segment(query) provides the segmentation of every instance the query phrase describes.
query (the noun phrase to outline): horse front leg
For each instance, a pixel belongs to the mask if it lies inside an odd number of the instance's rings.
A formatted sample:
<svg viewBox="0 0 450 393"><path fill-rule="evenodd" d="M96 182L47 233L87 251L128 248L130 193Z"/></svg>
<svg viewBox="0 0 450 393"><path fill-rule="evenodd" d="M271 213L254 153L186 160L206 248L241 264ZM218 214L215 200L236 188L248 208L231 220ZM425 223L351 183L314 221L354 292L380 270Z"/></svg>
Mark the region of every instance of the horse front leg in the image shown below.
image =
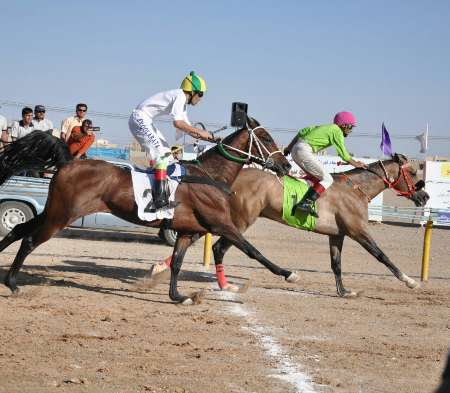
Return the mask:
<svg viewBox="0 0 450 393"><path fill-rule="evenodd" d="M384 264L398 279L406 284L406 286L412 289L420 287L420 284L405 274L396 267L378 246L371 236L367 232L363 231L352 238L360 244L372 255L380 262Z"/></svg>
<svg viewBox="0 0 450 393"><path fill-rule="evenodd" d="M238 293L237 292L241 293L246 292L248 288L248 284L243 286L239 286L234 284L229 283L226 278L224 269L223 260L225 254L233 244L223 236L212 246L216 271L216 278L219 286L221 290Z"/></svg>
<svg viewBox="0 0 450 393"><path fill-rule="evenodd" d="M170 299L178 303L181 303L187 305L191 305L195 303L195 296L190 297L182 295L178 292L177 283L178 277L186 251L193 241L192 239L192 235L183 235L179 233L175 244L174 249L172 256L172 261L170 266L171 270L170 286L169 293Z"/></svg>
<svg viewBox="0 0 450 393"><path fill-rule="evenodd" d="M345 288L342 281L341 268L341 257L344 238L343 234L338 236L329 236L329 240L331 263L331 267L333 272L335 276L336 286L338 295L342 297L352 297L356 296L356 293Z"/></svg>

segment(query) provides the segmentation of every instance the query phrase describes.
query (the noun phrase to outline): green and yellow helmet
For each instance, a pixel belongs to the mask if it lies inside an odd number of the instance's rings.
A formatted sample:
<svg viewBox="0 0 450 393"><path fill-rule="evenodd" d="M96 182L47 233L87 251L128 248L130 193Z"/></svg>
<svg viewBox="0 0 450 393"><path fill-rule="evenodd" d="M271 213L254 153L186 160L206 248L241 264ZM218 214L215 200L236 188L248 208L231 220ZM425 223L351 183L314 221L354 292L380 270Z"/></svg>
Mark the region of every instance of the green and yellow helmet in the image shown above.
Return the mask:
<svg viewBox="0 0 450 393"><path fill-rule="evenodd" d="M191 71L189 75L185 77L181 84L181 88L183 91L192 92L200 92L204 93L207 89L205 80L198 75L193 71Z"/></svg>

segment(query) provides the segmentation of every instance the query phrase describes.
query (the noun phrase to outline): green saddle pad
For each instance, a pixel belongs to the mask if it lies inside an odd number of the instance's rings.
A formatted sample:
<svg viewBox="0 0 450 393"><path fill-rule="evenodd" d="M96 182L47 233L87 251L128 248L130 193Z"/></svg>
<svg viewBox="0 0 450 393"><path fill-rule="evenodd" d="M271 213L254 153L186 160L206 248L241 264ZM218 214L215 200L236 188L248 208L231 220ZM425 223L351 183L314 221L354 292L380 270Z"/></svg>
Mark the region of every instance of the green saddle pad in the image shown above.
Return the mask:
<svg viewBox="0 0 450 393"><path fill-rule="evenodd" d="M307 183L288 176L284 176L283 179L284 190L283 207L283 212L282 219L290 226L310 231L314 230L317 218L308 214L297 211L295 216L291 216L291 212L294 205L301 200L306 193L309 187ZM316 208L316 204L314 203L314 208Z"/></svg>

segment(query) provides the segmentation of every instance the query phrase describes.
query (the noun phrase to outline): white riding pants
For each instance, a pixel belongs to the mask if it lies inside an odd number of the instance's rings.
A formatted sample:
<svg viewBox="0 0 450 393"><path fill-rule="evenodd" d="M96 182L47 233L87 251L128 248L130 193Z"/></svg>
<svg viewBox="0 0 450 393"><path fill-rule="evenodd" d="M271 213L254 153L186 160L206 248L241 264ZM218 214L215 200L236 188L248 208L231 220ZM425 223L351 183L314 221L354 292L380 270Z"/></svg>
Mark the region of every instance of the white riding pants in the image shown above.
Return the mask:
<svg viewBox="0 0 450 393"><path fill-rule="evenodd" d="M153 120L148 115L141 111L137 110L133 110L128 123L130 131L139 143L144 149L148 156L157 163L171 155L169 145L160 130L157 129L153 123Z"/></svg>
<svg viewBox="0 0 450 393"><path fill-rule="evenodd" d="M316 155L314 154L310 145L303 140L299 140L294 146L291 151L291 155L295 163L300 166L302 170L318 179L320 184L326 189L330 187L333 182L333 178L324 168L322 163L318 160Z"/></svg>

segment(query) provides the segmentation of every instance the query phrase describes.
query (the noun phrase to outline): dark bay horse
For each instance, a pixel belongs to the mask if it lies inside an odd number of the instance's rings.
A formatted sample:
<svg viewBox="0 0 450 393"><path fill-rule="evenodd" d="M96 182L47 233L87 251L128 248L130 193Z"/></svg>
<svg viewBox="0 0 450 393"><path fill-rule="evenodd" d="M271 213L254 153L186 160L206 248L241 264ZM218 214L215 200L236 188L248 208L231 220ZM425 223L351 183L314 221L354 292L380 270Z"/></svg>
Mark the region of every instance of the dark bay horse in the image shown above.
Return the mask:
<svg viewBox="0 0 450 393"><path fill-rule="evenodd" d="M354 169L334 176L335 181L331 187L318 201L317 207L319 214L314 232L329 236L331 267L334 272L338 296L352 296L356 294L344 287L341 275L341 255L344 239L346 235L356 241L380 262L384 264L396 277L410 288L416 288L419 284L398 269L377 245L368 231L368 201L387 188L391 188L399 194L411 200L418 206L424 206L429 198L428 194L422 189L424 182L417 179L417 169L405 156L396 154L392 160L380 161L370 164L367 169ZM249 168L241 171L233 184L232 189L235 193L231 199L232 215L233 222L242 233L260 217L264 217L288 225L282 218L283 206L283 185L280 179L269 173ZM227 239L222 237L214 244L213 249L216 266L223 263L224 254L232 245ZM224 278L218 283L222 288L236 291L237 287L229 283ZM164 268L162 264L154 271L160 273Z"/></svg>
<svg viewBox="0 0 450 393"><path fill-rule="evenodd" d="M208 232L222 236L227 239L251 258L256 259L275 274L282 276L291 283L298 279L296 274L280 268L269 261L243 237L231 219L230 194L224 191L233 182L245 163L255 162L272 169L279 174L286 174L291 166L278 148L270 135L256 120L248 118L246 127L231 134L199 158L199 163L186 165L187 173L196 183L181 183L177 189L175 199L178 203L171 221L158 220L150 222L143 221L138 218L131 177L128 171L100 160L72 160L67 147L63 142L47 134L37 131L4 147L0 152L0 184L4 183L7 178L25 169L42 169L55 166L59 169L50 182L48 198L45 209L40 215L25 223L17 225L0 243L0 252L17 240L23 239L19 250L5 279L5 284L14 292L19 291L16 282L18 273L26 257L38 246L49 239L78 218L96 212L108 212L128 221L145 226L156 227L165 226L178 231L178 238L174 248L169 295L173 301L191 304L193 299L178 293L177 279L186 250L198 237Z"/></svg>

